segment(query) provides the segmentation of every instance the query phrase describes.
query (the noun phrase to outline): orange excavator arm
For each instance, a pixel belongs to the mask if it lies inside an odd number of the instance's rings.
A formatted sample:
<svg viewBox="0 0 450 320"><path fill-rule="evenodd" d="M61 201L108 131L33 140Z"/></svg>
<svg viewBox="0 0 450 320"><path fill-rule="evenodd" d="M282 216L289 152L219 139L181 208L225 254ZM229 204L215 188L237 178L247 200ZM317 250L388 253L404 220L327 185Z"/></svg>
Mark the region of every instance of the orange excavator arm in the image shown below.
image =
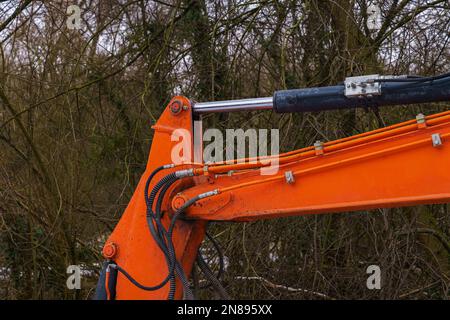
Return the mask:
<svg viewBox="0 0 450 320"><path fill-rule="evenodd" d="M107 259L97 289L97 299L172 299L191 298L188 279L200 245L204 238L207 221L245 221L297 215L315 214L450 202L450 111L425 117L420 114L416 119L351 137L281 154L258 158L237 160L231 163L216 163L208 165L194 162L194 154L201 153L201 134L194 130L194 119L199 113L188 98L179 96L173 98L153 128L155 132L146 170L125 212L103 248L103 255ZM171 138L174 131L180 129L188 131L188 144L192 149L187 163L173 164L172 153L179 143ZM276 158L279 164L277 172L271 175L261 175L260 170L268 165L271 158ZM267 102L260 98L247 102L262 110ZM221 108L216 104L207 104L204 109ZM291 109L289 97L281 96ZM448 81L444 87L448 91Z"/></svg>
<svg viewBox="0 0 450 320"><path fill-rule="evenodd" d="M409 121L390 127L341 140L333 141L319 146L297 150L296 153L280 157L279 173L272 176L261 176L258 170L247 170L242 173L236 170L240 164L228 165L225 170L218 166L205 169L209 176L209 183L203 183L185 190L174 197L172 205L175 207L198 194L216 190L218 194L196 202L185 211L186 218L205 220L226 220L243 221L299 215L361 210L388 207L395 207L450 202L450 111L424 118L424 122Z"/></svg>

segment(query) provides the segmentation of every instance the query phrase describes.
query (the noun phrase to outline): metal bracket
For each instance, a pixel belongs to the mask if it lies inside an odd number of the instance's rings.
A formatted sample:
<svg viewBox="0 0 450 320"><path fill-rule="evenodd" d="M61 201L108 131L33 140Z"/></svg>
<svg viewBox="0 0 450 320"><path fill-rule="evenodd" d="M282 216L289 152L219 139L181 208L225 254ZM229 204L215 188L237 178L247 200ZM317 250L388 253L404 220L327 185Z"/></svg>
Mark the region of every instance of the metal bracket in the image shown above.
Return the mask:
<svg viewBox="0 0 450 320"><path fill-rule="evenodd" d="M438 147L442 146L442 141L441 137L439 133L435 133L437 134L432 134L432 139L433 147Z"/></svg>
<svg viewBox="0 0 450 320"><path fill-rule="evenodd" d="M380 78L379 74L374 74L370 75L351 77L347 77L345 80L345 97L370 97L376 95L381 95L381 86L380 82L373 81Z"/></svg>
<svg viewBox="0 0 450 320"><path fill-rule="evenodd" d="M291 184L293 184L295 181L295 179L292 171L286 171L285 174L286 183Z"/></svg>
<svg viewBox="0 0 450 320"><path fill-rule="evenodd" d="M314 147L316 155L323 155L324 153L324 146L322 141L317 141L314 143Z"/></svg>
<svg viewBox="0 0 450 320"><path fill-rule="evenodd" d="M416 120L418 124L424 124L426 122L426 118L425 118L424 114L420 113L416 116Z"/></svg>
<svg viewBox="0 0 450 320"><path fill-rule="evenodd" d="M371 97L377 95L381 95L381 82L375 80L388 79L398 79L407 78L406 74L397 76L389 75L381 76L378 74L369 75L350 77L345 78L345 96L351 98L355 98Z"/></svg>
<svg viewBox="0 0 450 320"><path fill-rule="evenodd" d="M420 129L422 129L427 127L426 118L424 114L421 113L416 116L416 121L418 125L419 130Z"/></svg>

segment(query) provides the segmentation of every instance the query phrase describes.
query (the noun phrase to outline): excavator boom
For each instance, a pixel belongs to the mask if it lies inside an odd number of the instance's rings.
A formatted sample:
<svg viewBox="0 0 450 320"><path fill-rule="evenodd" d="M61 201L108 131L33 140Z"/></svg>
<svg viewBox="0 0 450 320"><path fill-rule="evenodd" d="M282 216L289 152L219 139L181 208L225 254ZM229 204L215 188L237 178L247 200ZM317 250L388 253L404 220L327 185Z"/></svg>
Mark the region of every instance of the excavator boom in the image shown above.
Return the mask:
<svg viewBox="0 0 450 320"><path fill-rule="evenodd" d="M235 174L210 174L209 183L196 186L185 190L174 197L173 203L177 203L214 189L218 189L218 194L195 203L186 210L186 218L205 220L224 220L244 221L298 215L374 209L375 208L408 206L425 204L450 202L450 111L428 117L423 121L409 121L390 127L341 140L332 141L319 146L302 149L279 158L279 173L273 176L261 176L257 169ZM239 164L226 169L230 171ZM212 167L210 171L221 169Z"/></svg>
<svg viewBox="0 0 450 320"><path fill-rule="evenodd" d="M334 109L443 101L450 101L450 74L427 78L382 76L376 75L347 78L343 84L330 87L281 91L274 93L275 97L204 103L194 103L185 97L177 96L172 99L154 126L154 135L146 169L127 208L103 248L103 254L106 259L96 292L96 299L171 299L192 298L188 279L200 245L204 238L208 221L246 221L288 216L374 209L379 208L450 202L450 111L428 116L419 115L414 119L399 124L335 141L318 142L313 146L281 154L205 165L202 161L195 163L194 156L202 153L201 128L194 126L194 120L204 113L268 109L273 109L277 112L304 112ZM173 152L179 145L179 140L173 138L173 133L180 130L189 133L182 138L191 150L187 160L181 163L173 163ZM261 175L260 170L267 166L269 160L275 158L279 161L277 171L271 175Z"/></svg>

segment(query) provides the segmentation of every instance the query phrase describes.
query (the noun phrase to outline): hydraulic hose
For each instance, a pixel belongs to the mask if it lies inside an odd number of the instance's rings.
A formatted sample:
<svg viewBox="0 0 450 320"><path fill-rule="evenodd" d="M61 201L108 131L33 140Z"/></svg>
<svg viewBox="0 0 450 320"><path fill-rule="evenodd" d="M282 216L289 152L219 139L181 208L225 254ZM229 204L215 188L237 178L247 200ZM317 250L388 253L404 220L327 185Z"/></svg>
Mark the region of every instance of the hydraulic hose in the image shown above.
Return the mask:
<svg viewBox="0 0 450 320"><path fill-rule="evenodd" d="M221 298L225 300L229 300L231 299L225 289L220 282L213 273L204 259L201 253L199 252L197 256L197 260L196 260L199 267L202 271L208 280L214 288L219 294Z"/></svg>

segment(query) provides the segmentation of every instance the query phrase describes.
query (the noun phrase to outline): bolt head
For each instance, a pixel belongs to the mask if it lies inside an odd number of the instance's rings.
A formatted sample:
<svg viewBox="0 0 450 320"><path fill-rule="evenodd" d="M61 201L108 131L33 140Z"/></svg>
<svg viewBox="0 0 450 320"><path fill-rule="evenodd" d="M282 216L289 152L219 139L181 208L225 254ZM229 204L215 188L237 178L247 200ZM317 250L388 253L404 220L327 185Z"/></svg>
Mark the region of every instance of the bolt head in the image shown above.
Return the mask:
<svg viewBox="0 0 450 320"><path fill-rule="evenodd" d="M176 100L177 101L172 102L170 106L170 109L173 114L177 114L181 112L182 108L182 105L180 101Z"/></svg>
<svg viewBox="0 0 450 320"><path fill-rule="evenodd" d="M177 210L183 206L186 202L186 198L182 195L176 195L172 201L172 208L175 210Z"/></svg>
<svg viewBox="0 0 450 320"><path fill-rule="evenodd" d="M104 257L107 259L112 259L116 256L117 252L117 246L116 244L112 242L109 242L105 244L105 245L102 252Z"/></svg>

